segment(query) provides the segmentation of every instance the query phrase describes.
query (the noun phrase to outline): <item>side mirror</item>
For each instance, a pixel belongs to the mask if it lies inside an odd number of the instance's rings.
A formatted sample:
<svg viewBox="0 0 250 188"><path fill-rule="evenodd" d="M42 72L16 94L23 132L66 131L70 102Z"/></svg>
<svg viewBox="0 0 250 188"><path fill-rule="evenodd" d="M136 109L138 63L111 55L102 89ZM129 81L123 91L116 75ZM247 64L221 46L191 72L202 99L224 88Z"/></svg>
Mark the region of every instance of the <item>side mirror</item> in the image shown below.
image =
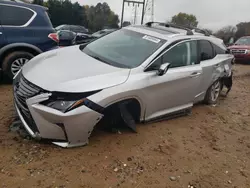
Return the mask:
<svg viewBox="0 0 250 188"><path fill-rule="evenodd" d="M158 70L158 74L157 72L158 76L163 76L165 73L166 75L166 73L168 70L170 66L170 63L166 63L162 64Z"/></svg>

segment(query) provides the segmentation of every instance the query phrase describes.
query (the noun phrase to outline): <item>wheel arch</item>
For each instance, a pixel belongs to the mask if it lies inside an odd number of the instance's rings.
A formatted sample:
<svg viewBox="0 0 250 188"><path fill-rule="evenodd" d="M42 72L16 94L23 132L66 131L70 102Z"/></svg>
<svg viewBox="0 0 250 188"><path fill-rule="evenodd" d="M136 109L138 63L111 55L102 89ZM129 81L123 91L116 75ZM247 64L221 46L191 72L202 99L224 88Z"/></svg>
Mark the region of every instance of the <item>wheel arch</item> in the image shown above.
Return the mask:
<svg viewBox="0 0 250 188"><path fill-rule="evenodd" d="M34 55L35 56L43 52L41 51L43 50L41 50L37 47L31 44L23 43L14 43L7 45L0 49L0 64L2 67L2 63L5 57L9 54L16 51L23 51L28 52Z"/></svg>
<svg viewBox="0 0 250 188"><path fill-rule="evenodd" d="M119 103L123 103L124 102L128 103L129 107L129 109L133 111L134 110L133 116L135 115L136 117L134 118L138 121L140 121L144 119L145 109L145 108L142 102L139 98L135 96L130 96L132 97L129 97L118 99L114 101L113 101L105 106L104 108L107 109L111 108L119 104Z"/></svg>

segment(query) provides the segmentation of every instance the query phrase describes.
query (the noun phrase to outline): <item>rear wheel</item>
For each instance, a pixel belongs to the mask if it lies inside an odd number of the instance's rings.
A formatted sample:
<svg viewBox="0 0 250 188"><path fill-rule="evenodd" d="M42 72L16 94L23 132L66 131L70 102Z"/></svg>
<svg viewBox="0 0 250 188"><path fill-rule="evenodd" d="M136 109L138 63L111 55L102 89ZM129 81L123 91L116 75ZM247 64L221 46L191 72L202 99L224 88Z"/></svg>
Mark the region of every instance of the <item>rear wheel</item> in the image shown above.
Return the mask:
<svg viewBox="0 0 250 188"><path fill-rule="evenodd" d="M4 73L8 75L8 77L12 79L17 72L21 69L24 64L28 62L28 61L34 57L34 55L30 53L22 51L16 51L18 52L13 52L7 55L4 60L2 66Z"/></svg>
<svg viewBox="0 0 250 188"><path fill-rule="evenodd" d="M218 80L212 84L207 91L205 99L205 103L210 104L216 104L218 100L221 90L222 86L222 84L220 80Z"/></svg>

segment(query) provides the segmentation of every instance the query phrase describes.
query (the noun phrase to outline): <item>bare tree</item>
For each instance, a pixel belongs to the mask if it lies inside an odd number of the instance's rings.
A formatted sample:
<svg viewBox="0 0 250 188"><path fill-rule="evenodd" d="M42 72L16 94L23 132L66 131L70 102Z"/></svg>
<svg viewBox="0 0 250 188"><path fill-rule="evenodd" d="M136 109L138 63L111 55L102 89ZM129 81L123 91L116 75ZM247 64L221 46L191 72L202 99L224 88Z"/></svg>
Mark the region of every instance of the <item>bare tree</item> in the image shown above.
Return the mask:
<svg viewBox="0 0 250 188"><path fill-rule="evenodd" d="M228 43L231 38L234 37L235 37L235 32L236 34L237 28L234 26L228 26L224 27L216 32L215 35L216 36L222 39L223 39L224 43Z"/></svg>

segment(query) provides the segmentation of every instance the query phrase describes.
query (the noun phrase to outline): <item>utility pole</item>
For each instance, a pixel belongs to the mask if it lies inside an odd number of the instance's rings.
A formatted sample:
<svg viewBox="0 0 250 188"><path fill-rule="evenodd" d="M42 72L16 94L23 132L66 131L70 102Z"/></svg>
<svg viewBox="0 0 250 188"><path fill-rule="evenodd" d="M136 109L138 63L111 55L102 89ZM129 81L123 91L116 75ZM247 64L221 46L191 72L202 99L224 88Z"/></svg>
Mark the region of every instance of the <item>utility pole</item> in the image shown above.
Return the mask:
<svg viewBox="0 0 250 188"><path fill-rule="evenodd" d="M135 6L134 15L134 19L133 24L135 25L136 24L137 16L137 6Z"/></svg>
<svg viewBox="0 0 250 188"><path fill-rule="evenodd" d="M151 12L151 21L154 22L154 0L150 0L152 1L152 6L151 9L152 7Z"/></svg>
<svg viewBox="0 0 250 188"><path fill-rule="evenodd" d="M150 21L152 21L153 23L154 19L154 0L147 0L146 2L144 16L145 19L145 16L150 16Z"/></svg>
<svg viewBox="0 0 250 188"><path fill-rule="evenodd" d="M123 0L122 7L121 23L121 27L122 27L124 19L124 11L125 3L128 3L129 6L131 2L133 5L139 5L137 6L142 5L143 5L142 12L141 24L143 24L144 18L145 6L145 2L146 0L141 1L137 0Z"/></svg>

